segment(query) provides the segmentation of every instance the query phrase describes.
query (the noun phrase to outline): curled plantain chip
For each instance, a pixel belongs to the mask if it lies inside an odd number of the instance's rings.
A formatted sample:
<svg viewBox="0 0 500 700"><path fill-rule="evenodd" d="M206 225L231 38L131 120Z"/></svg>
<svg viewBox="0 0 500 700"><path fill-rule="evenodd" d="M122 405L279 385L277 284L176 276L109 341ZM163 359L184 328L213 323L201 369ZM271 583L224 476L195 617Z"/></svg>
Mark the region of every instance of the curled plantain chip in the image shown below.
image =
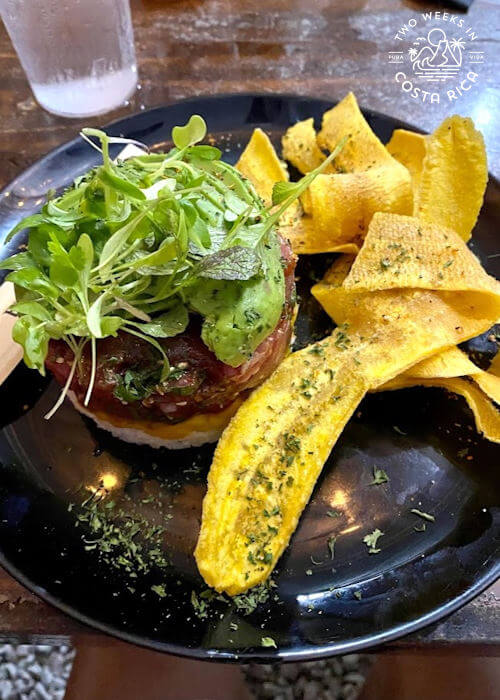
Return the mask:
<svg viewBox="0 0 500 700"><path fill-rule="evenodd" d="M282 157L296 167L301 173L305 174L315 169L327 158L318 146L312 117L303 121L297 123L288 129L282 139ZM325 173L335 172L335 169L331 164L326 167Z"/></svg>
<svg viewBox="0 0 500 700"><path fill-rule="evenodd" d="M424 220L433 222L454 229L465 241L469 239L481 208L488 177L486 152L483 138L480 132L475 129L471 119L458 116L453 116L446 119L426 141L426 153L418 187L416 191L414 215Z"/></svg>
<svg viewBox="0 0 500 700"><path fill-rule="evenodd" d="M367 291L408 287L449 291L481 291L498 294L499 283L485 272L479 261L455 232L438 224L422 222L416 218L391 214L376 214L370 227L370 238L354 262L344 285L348 290Z"/></svg>
<svg viewBox="0 0 500 700"><path fill-rule="evenodd" d="M386 147L389 153L399 162L408 169L411 175L414 198L419 186L423 165L423 161L426 153L426 137L425 135L403 129L395 129L391 138Z"/></svg>
<svg viewBox="0 0 500 700"><path fill-rule="evenodd" d="M464 352L454 346L414 366L402 374L378 388L377 391L393 390L415 386L440 387L463 396L469 405L473 413L478 431L487 439L494 442L500 442L500 413L493 403L500 403L500 378L482 370L473 363Z"/></svg>
<svg viewBox="0 0 500 700"><path fill-rule="evenodd" d="M300 253L337 252L354 252L360 247L371 218L376 211L411 214L413 209L412 181L409 170L392 156L373 132L361 112L353 94L349 93L341 102L323 115L322 129L316 138L312 118L296 124L288 130L283 138L283 156L304 173L309 171L323 161L325 156L322 150L331 151L342 137L348 139L341 152L337 155L329 169L317 177L300 200L307 216L303 220L298 216L288 221L286 233L291 240L295 250Z"/></svg>
<svg viewBox="0 0 500 700"><path fill-rule="evenodd" d="M373 214L378 211L382 211L409 214L412 209L412 198L409 172L394 161L394 165L390 163L361 172L327 175L320 174L311 185L303 202L304 209L312 216L317 243L317 249L321 249L322 240L334 241L339 245L350 243L360 246Z"/></svg>
<svg viewBox="0 0 500 700"><path fill-rule="evenodd" d="M326 459L346 423L367 391L376 389L419 362L488 329L500 314L500 286L475 264L472 254L456 234L450 232L450 244L458 249L457 256L470 256L463 276L452 272L444 287L435 289L435 281L423 282L427 262L425 252L431 248L436 229L413 218L379 213L372 220L365 243L351 268L347 256L343 259L344 269L332 272L329 290L323 289L323 300L340 295L344 304L342 322L330 337L288 357L263 385L243 404L224 433L216 449L203 508L202 526L195 554L199 570L209 585L234 595L262 582L268 577L292 535ZM411 266L411 274L398 274L381 281L374 265L373 247L379 248L396 241L396 228L403 225L413 239L421 239L415 251L420 266Z"/></svg>
<svg viewBox="0 0 500 700"><path fill-rule="evenodd" d="M279 159L269 137L258 127L253 133L251 138L237 162L236 167L243 175L249 179L258 194L269 207L272 203L272 193L275 182L289 181L289 175L284 165ZM280 219L279 228L284 227L284 236L291 238L292 248L295 253L294 240L301 238L300 227L302 212L300 202L294 202L284 213Z"/></svg>
<svg viewBox="0 0 500 700"><path fill-rule="evenodd" d="M359 107L355 95L351 92L334 107L324 114L322 120L322 128L318 134L317 141L320 148L327 151L332 151L338 141L348 135L348 141L340 154L335 160L336 169L346 173L363 172L369 168L385 163L394 161L388 151L369 126Z"/></svg>
<svg viewBox="0 0 500 700"><path fill-rule="evenodd" d="M302 198L302 204L306 213L310 215L314 229L314 236L309 236L310 247L316 252L325 251L351 243L359 247L373 214L378 211L412 214L413 200L410 172L391 155L372 131L361 112L353 94L349 93L341 102L323 115L322 128L316 139L320 147L331 151L339 139L348 136L348 141L334 161L335 173L319 175ZM313 130L311 122L308 126L308 152L312 149Z"/></svg>
<svg viewBox="0 0 500 700"><path fill-rule="evenodd" d="M238 161L236 167L254 186L259 195L269 207L272 202L272 192L274 184L279 181L289 181L289 176L287 170L279 159L269 137L260 128L256 128Z"/></svg>
<svg viewBox="0 0 500 700"><path fill-rule="evenodd" d="M355 254L360 250L356 242L342 243L334 236L332 237L328 234L322 237L317 236L317 227L312 217L305 215L300 215L300 211L297 217L293 218L284 216L279 228L281 234L290 240L293 251L297 254L334 253L348 253Z"/></svg>
<svg viewBox="0 0 500 700"><path fill-rule="evenodd" d="M474 382L461 378L435 378L413 377L404 374L380 388L380 390L392 390L417 386L430 387L440 387L452 393L458 394L464 397L473 413L478 432L491 442L500 443L500 413L485 393Z"/></svg>
<svg viewBox="0 0 500 700"><path fill-rule="evenodd" d="M415 365L403 375L407 378L440 379L480 375L483 371L471 361L463 351L456 347L451 347L438 354L435 355L422 362ZM385 384L383 388L389 388L389 384ZM398 378L392 381L398 382Z"/></svg>

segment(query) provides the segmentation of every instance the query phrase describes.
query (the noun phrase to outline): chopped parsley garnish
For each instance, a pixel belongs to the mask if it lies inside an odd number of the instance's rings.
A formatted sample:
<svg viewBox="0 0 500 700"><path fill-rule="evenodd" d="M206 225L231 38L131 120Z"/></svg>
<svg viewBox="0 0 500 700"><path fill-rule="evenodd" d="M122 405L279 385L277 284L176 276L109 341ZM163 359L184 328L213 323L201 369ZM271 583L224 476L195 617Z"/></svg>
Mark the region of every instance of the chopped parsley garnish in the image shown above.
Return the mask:
<svg viewBox="0 0 500 700"><path fill-rule="evenodd" d="M375 465L373 468L373 479L370 485L378 485L389 482L389 478L386 472L382 469L378 468Z"/></svg>
<svg viewBox="0 0 500 700"><path fill-rule="evenodd" d="M251 589L245 593L234 596L229 602L231 602L235 605L236 609L244 615L248 615L254 612L258 605L267 602L269 599L271 588L277 586L271 578L266 582L258 585Z"/></svg>
<svg viewBox="0 0 500 700"><path fill-rule="evenodd" d="M422 511L418 509L413 508L410 512L416 515L429 522L435 522L435 517L431 514Z"/></svg>
<svg viewBox="0 0 500 700"><path fill-rule="evenodd" d="M115 502L104 498L105 490L99 490L80 505L71 504L71 510L77 513L75 526L84 526L87 530L83 537L85 551L94 551L105 564L120 570L122 574L135 578L140 574L146 574L156 567L163 568L169 565L163 550L163 538L164 528L159 525L153 525L144 518L142 514L135 511L132 501L126 507L118 507Z"/></svg>
<svg viewBox="0 0 500 700"><path fill-rule="evenodd" d="M337 537L332 535L328 538L327 543L330 555L330 557L333 561L335 554L335 546L337 539Z"/></svg>
<svg viewBox="0 0 500 700"><path fill-rule="evenodd" d="M363 538L363 542L367 545L369 554L377 554L382 550L379 548L377 548L377 543L380 537L384 535L384 534L380 529L376 528L372 533L368 534Z"/></svg>
<svg viewBox="0 0 500 700"><path fill-rule="evenodd" d="M314 354L319 356L324 357L325 353L324 349L322 346L318 345L313 345L308 351L309 354Z"/></svg>
<svg viewBox="0 0 500 700"><path fill-rule="evenodd" d="M163 598L167 595L166 592L165 585L163 584L159 584L157 585L153 585L151 586L151 590L156 593L159 597Z"/></svg>
<svg viewBox="0 0 500 700"><path fill-rule="evenodd" d="M346 350L351 342L346 332L349 326L347 323L345 323L337 327L337 333L335 339L335 346L342 350Z"/></svg>
<svg viewBox="0 0 500 700"><path fill-rule="evenodd" d="M297 453L300 451L301 443L300 439L294 435L289 433L284 433L284 439L285 449L290 452Z"/></svg>
<svg viewBox="0 0 500 700"><path fill-rule="evenodd" d="M199 619L206 619L208 616L208 612L209 608L207 600L198 597L194 589L191 594L191 603L196 614Z"/></svg>
<svg viewBox="0 0 500 700"><path fill-rule="evenodd" d="M262 637L261 642L262 647L267 647L278 648L274 639L270 637Z"/></svg>
<svg viewBox="0 0 500 700"><path fill-rule="evenodd" d="M333 510L328 510L327 512L327 516L333 518L340 517L341 513L339 511Z"/></svg>

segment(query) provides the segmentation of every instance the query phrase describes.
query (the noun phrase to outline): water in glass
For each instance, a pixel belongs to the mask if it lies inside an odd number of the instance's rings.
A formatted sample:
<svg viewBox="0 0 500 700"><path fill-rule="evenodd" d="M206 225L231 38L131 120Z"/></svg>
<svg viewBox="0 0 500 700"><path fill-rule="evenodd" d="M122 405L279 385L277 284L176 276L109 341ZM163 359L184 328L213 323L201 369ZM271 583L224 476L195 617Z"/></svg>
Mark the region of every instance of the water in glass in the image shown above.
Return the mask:
<svg viewBox="0 0 500 700"><path fill-rule="evenodd" d="M133 93L137 83L137 72L129 0L0 0L0 12L38 102L49 111L62 116L79 117L104 113L119 106Z"/></svg>

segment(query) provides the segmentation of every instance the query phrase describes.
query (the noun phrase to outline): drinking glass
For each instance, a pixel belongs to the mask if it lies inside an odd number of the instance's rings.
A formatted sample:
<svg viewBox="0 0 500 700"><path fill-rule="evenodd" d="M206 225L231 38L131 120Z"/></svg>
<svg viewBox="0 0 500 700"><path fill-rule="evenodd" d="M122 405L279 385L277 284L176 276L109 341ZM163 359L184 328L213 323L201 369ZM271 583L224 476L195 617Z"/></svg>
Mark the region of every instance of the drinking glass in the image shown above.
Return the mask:
<svg viewBox="0 0 500 700"><path fill-rule="evenodd" d="M42 107L55 114L68 117L82 117L101 114L118 107L133 93L137 84L137 71L129 0L0 0L0 13L36 98Z"/></svg>

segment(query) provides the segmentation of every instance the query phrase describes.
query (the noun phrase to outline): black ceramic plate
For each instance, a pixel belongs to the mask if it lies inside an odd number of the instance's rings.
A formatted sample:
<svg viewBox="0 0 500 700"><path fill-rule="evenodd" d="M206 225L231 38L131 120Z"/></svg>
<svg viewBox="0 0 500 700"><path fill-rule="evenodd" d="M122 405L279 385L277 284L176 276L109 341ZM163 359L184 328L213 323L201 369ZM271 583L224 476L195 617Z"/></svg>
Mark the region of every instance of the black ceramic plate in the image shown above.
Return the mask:
<svg viewBox="0 0 500 700"><path fill-rule="evenodd" d="M498 479L499 448L478 438L466 403L438 389L414 389L367 397L336 445L296 532L273 577L277 585L269 600L248 616L223 601L211 602L207 619L196 617L191 601L193 591L199 594L205 589L192 555L198 532L205 483L213 449L208 447L179 451L156 451L123 443L96 428L66 404L48 423L42 417L58 395L55 384L20 365L0 389L1 430L0 543L2 564L32 591L82 621L122 638L160 650L205 659L305 659L362 649L407 634L453 611L484 589L498 575L497 552L500 516ZM330 103L310 98L241 95L198 99L159 108L113 123L108 132L137 139L159 150L167 144L172 126L184 123L193 112L202 114L227 159L234 163L255 126L265 128L277 146L286 126L312 115L318 120ZM149 559L156 538L171 564L165 569L153 565L145 575L102 560L92 545L87 522L78 522L79 508L67 509L98 488L101 480L112 489L112 499L141 526L135 540ZM38 209L48 188L61 188L97 162L98 155L78 138L48 155L14 181L0 198L0 231L3 236L21 217ZM310 283L320 275L333 256L312 256L299 262L301 309L297 327L299 346L328 332L330 322L309 294ZM491 273L497 250L496 229L500 207L498 182L490 182L473 247ZM368 112L367 120L384 142L400 124L391 118ZM378 526L385 533L380 554L370 556L361 538ZM485 337L469 345L482 361L495 347ZM414 529L423 522L409 512L416 507L436 516L422 533ZM382 486L371 486L373 466L385 469L391 480ZM150 528L143 523L165 527L161 535L144 542ZM261 637L273 637L279 650L261 647ZM337 535L334 561L330 558L327 539Z"/></svg>

